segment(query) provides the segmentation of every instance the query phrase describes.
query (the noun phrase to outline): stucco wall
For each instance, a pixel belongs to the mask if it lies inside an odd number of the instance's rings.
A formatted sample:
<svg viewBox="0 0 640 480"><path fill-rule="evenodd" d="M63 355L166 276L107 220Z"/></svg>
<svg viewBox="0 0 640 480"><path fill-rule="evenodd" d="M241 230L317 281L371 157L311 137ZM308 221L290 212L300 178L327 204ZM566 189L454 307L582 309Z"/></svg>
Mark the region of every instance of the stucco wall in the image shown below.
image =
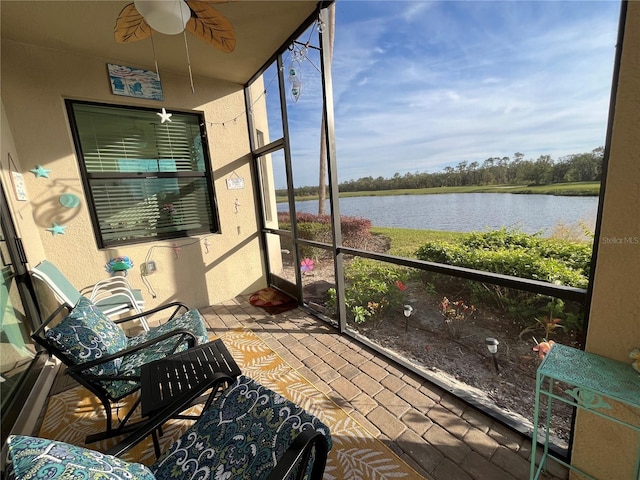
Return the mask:
<svg viewBox="0 0 640 480"><path fill-rule="evenodd" d="M245 109L241 85L194 77L195 93L191 93L188 72L168 72L159 67L165 99L161 102L112 95L105 63L119 63L117 59L96 58L2 40L2 99L4 108L3 127L10 127L12 141L5 144L3 131L2 157L6 160L8 151L21 165L29 198L29 202L12 202L22 236L27 239L27 255L32 266L45 257L58 266L79 289L107 276L103 265L116 255L130 255L135 265L128 278L134 287L142 289L147 305L152 306L174 300L182 301L193 307L206 306L243 293L249 293L266 286L258 241L246 122L243 113ZM167 241L146 243L98 251L85 201L76 209L67 209L59 204L61 193L74 193L84 200L84 193L64 103L65 98L180 110L192 110L204 112L222 233ZM154 260L159 271L147 277L151 290L142 281L138 267L146 259ZM245 178L244 190L227 190L225 180L236 175ZM29 170L39 165L50 170L49 178L37 178ZM66 226L65 235L53 235L47 230L54 223ZM150 65L135 65L153 70Z"/></svg>
<svg viewBox="0 0 640 480"><path fill-rule="evenodd" d="M640 348L640 53L640 2L629 2L624 38L609 162L606 183L601 227L586 350L618 360L631 363L627 355L634 348ZM601 420L590 414L578 414L572 461L592 472L597 478L620 479L630 478L637 444L637 436L631 436L626 429ZM629 421L640 423L640 412L623 408L618 411Z"/></svg>
<svg viewBox="0 0 640 480"><path fill-rule="evenodd" d="M24 181L28 181L15 146L11 129L5 113L4 103L2 103L0 111L1 116L0 133L0 179L7 195L9 204L6 207L10 210L18 235L21 236L25 249L35 258L42 258L44 253L40 239L33 232L35 228L32 203L28 201L18 201L11 172L23 173Z"/></svg>

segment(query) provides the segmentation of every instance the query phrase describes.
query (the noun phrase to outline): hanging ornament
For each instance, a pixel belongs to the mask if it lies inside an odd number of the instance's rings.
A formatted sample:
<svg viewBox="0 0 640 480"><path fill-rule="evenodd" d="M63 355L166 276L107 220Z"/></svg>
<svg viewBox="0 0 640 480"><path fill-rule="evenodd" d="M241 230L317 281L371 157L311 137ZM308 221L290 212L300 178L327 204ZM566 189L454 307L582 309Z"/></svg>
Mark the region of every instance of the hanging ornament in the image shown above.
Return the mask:
<svg viewBox="0 0 640 480"><path fill-rule="evenodd" d="M38 165L36 169L31 169L30 171L35 174L35 177L38 178L42 177L49 178L49 173L51 170L49 169L45 169L42 165Z"/></svg>
<svg viewBox="0 0 640 480"><path fill-rule="evenodd" d="M208 238L206 238L205 237L204 242L205 253L209 254L209 249L210 243Z"/></svg>
<svg viewBox="0 0 640 480"><path fill-rule="evenodd" d="M178 243L174 243L172 247L172 249L174 253L176 260L179 256L179 253L181 249L181 247L176 244Z"/></svg>
<svg viewBox="0 0 640 480"><path fill-rule="evenodd" d="M301 77L301 67L300 62L296 59L291 62L288 69L289 79L292 83L295 79L300 79Z"/></svg>
<svg viewBox="0 0 640 480"><path fill-rule="evenodd" d="M302 79L301 74L302 70L300 61L297 58L290 63L288 70L289 75L288 79L291 85L291 91L290 89L291 96L294 102L297 102L302 92Z"/></svg>
<svg viewBox="0 0 640 480"><path fill-rule="evenodd" d="M293 56L288 68L288 79L291 86L290 93L294 102L297 102L301 95L303 83L302 76L302 63L307 57L308 44L303 45L295 42L290 48Z"/></svg>
<svg viewBox="0 0 640 480"><path fill-rule="evenodd" d="M157 115L159 115L161 119L161 123L165 123L167 120L170 124L172 122L171 118L172 114L171 113L167 113L165 108L163 107L161 112L157 112Z"/></svg>
<svg viewBox="0 0 640 480"><path fill-rule="evenodd" d="M294 102L297 102L301 94L302 88L302 84L298 81L294 81L296 82L292 82L291 91L291 95Z"/></svg>
<svg viewBox="0 0 640 480"><path fill-rule="evenodd" d="M59 225L54 222L52 227L45 229L51 232L53 236L55 236L59 234L65 234L65 230L67 227L63 225Z"/></svg>

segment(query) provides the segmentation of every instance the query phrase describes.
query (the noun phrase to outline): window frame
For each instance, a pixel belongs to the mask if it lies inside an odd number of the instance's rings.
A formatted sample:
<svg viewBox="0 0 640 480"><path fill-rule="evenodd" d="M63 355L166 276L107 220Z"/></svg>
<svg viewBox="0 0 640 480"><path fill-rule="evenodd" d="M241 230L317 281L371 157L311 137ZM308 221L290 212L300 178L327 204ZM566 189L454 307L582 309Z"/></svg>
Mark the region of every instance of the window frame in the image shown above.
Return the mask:
<svg viewBox="0 0 640 480"><path fill-rule="evenodd" d="M94 236L99 249L113 248L118 246L189 237L195 235L215 233L220 233L220 219L217 206L216 195L208 143L204 113L192 111L180 111L180 115L190 115L197 118L202 142L202 152L204 160L204 171L177 171L173 172L161 171L121 172L88 172L84 153L80 139L80 133L74 111L74 106L85 105L132 111L142 111L158 113L158 108L130 105L125 105L69 99L65 99L65 103L81 179L83 185L87 207L92 224ZM142 237L137 237L120 240L105 240L100 221L92 186L92 181L109 180L115 181L131 179L135 180L150 179L180 179L183 178L203 178L206 189L205 195L210 207L210 219L202 228L181 230L173 232L164 232Z"/></svg>

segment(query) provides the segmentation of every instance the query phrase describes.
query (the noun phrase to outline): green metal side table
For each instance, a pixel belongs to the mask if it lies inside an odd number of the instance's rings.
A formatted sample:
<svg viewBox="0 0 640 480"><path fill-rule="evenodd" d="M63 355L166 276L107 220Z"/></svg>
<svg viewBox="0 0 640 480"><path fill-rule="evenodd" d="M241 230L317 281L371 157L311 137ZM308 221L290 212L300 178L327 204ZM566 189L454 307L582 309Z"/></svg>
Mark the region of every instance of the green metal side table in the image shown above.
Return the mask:
<svg viewBox="0 0 640 480"><path fill-rule="evenodd" d="M628 364L559 344L555 344L547 354L537 370L536 381L536 390L530 473L530 480L538 479L543 471L547 460L551 458L570 469L583 475L587 478L594 478L589 474L553 455L549 448L552 408L554 400L568 404L629 428L638 433L639 443L637 448L634 469L634 478L640 480L640 425L631 424L612 416L609 412L612 408L606 399L610 399L614 401L640 410L640 375ZM547 396L543 449L539 464L536 469L536 452L538 445L540 404L541 396ZM554 393L554 382L562 382L570 386L562 396Z"/></svg>

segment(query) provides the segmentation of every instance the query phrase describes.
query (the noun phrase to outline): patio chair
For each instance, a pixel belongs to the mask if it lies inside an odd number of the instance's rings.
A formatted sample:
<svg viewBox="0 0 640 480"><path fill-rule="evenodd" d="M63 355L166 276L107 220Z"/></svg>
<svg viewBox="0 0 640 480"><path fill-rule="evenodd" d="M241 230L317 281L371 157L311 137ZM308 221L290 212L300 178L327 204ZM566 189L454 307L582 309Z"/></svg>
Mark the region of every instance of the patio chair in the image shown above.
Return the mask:
<svg viewBox="0 0 640 480"><path fill-rule="evenodd" d="M57 441L25 436L10 436L8 440L8 461L6 475L11 480L32 479L45 472L48 479L66 478L103 479L112 473L124 478L134 478L142 480L203 480L212 479L271 480L298 479L321 480L325 468L328 451L333 447L329 429L317 418L290 401L243 375L224 391L193 425L148 468L142 464L125 462L117 457L131 447L126 440L103 454Z"/></svg>
<svg viewBox="0 0 640 480"><path fill-rule="evenodd" d="M191 310L183 304L174 302L123 319L111 320L85 297L81 297L73 308L64 302L31 336L36 342L67 366L66 373L99 398L104 407L106 415L106 431L87 437L87 443L124 433L134 426L126 424L139 403L139 397L125 417L115 428L112 424L112 405L140 389L140 367L145 364L208 341L208 335L204 321L198 310ZM142 315L151 316L162 312L171 316L164 323L129 339L119 325ZM70 312L60 321L66 309Z"/></svg>
<svg viewBox="0 0 640 480"><path fill-rule="evenodd" d="M115 276L100 281L87 288L91 290L87 296L106 316L111 317L132 311L140 313L144 307L145 303L140 290L132 289L125 277ZM30 270L33 277L45 283L53 292L59 302L75 305L83 293L74 286L53 263L44 260ZM145 331L149 330L146 318L143 316L138 318Z"/></svg>

